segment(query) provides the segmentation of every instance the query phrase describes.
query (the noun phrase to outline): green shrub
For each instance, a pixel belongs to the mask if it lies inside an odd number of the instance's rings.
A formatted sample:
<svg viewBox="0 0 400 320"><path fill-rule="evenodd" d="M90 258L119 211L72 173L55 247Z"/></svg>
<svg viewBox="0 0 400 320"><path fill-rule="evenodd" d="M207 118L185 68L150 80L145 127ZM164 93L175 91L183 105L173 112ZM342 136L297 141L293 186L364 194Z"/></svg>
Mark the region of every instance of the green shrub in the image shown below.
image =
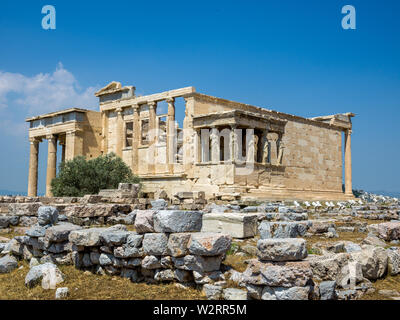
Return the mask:
<svg viewBox="0 0 400 320"><path fill-rule="evenodd" d="M132 183L140 183L139 177L135 176L127 165L123 161L120 157L118 157L113 153L87 160L82 156L75 157L73 160L62 162L57 177L52 180L51 185L53 195L57 197L66 196L73 196L80 197L89 194L96 194L102 189L113 189L117 188L119 183L123 182Z"/></svg>

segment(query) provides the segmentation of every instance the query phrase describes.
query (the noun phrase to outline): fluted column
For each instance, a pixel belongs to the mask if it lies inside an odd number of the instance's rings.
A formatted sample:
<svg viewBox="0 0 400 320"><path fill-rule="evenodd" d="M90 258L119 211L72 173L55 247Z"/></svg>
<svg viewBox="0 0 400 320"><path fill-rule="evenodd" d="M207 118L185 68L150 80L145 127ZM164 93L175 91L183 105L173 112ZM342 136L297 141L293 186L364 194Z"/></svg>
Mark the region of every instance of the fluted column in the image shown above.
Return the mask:
<svg viewBox="0 0 400 320"><path fill-rule="evenodd" d="M116 109L117 115L117 119L116 138L116 152L117 156L122 157L123 139L124 135L123 134L123 123L122 108L118 108Z"/></svg>
<svg viewBox="0 0 400 320"><path fill-rule="evenodd" d="M139 106L138 104L134 104L133 106L132 104L133 112L133 125L132 146L132 170L134 174L138 174L139 168L139 163L138 150L140 137L140 133L139 131L140 129Z"/></svg>
<svg viewBox="0 0 400 320"><path fill-rule="evenodd" d="M39 140L33 138L31 139L30 140L30 157L29 164L28 185L28 196L33 197L37 196L37 192L38 172L38 164L39 144Z"/></svg>
<svg viewBox="0 0 400 320"><path fill-rule="evenodd" d="M345 194L348 195L352 195L352 167L351 148L351 135L352 131L348 129L345 133Z"/></svg>
<svg viewBox="0 0 400 320"><path fill-rule="evenodd" d="M166 153L167 151L166 157L168 168L169 173L173 173L174 165L174 154L175 156L177 150L175 131L175 111L174 98L169 98L165 100L168 104L167 130L167 136Z"/></svg>
<svg viewBox="0 0 400 320"><path fill-rule="evenodd" d="M46 196L48 197L52 197L51 186L51 182L56 176L57 154L57 137L54 135L50 135L46 137L48 141L48 153L47 166L46 187Z"/></svg>
<svg viewBox="0 0 400 320"><path fill-rule="evenodd" d="M156 105L157 105L155 101L150 101L152 102L148 102L149 110L149 146L148 153L149 151L148 158L148 173L153 174L155 173L155 168L156 148Z"/></svg>

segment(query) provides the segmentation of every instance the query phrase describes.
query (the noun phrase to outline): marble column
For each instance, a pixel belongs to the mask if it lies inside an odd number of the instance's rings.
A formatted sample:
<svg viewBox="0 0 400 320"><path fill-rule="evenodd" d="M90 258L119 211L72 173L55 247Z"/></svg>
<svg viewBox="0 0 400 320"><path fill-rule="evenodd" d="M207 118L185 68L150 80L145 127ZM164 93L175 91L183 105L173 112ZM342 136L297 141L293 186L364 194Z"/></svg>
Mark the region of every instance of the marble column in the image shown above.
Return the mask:
<svg viewBox="0 0 400 320"><path fill-rule="evenodd" d="M200 130L201 150L201 158L200 158L203 163L211 161L210 148L210 130L205 128Z"/></svg>
<svg viewBox="0 0 400 320"><path fill-rule="evenodd" d="M116 155L122 158L123 138L124 138L123 129L123 121L122 108L117 108L116 110L117 114L117 118L116 135Z"/></svg>
<svg viewBox="0 0 400 320"><path fill-rule="evenodd" d="M66 150L65 142L61 144L60 143L62 150L62 154L61 161L64 162L65 162L65 158Z"/></svg>
<svg viewBox="0 0 400 320"><path fill-rule="evenodd" d="M47 166L46 187L46 196L48 197L52 197L51 186L51 181L56 177L57 155L57 137L54 135L50 135L45 138L48 140L48 153Z"/></svg>
<svg viewBox="0 0 400 320"><path fill-rule="evenodd" d="M134 104L133 106L132 104L133 112L133 126L132 147L132 170L134 174L138 174L139 168L139 161L138 150L140 138L140 125L139 110L139 106L138 104Z"/></svg>
<svg viewBox="0 0 400 320"><path fill-rule="evenodd" d="M157 103L154 101L150 101L149 103L148 101L149 111L149 138L148 159L148 173L150 174L154 174L155 172L156 146L156 111Z"/></svg>
<svg viewBox="0 0 400 320"><path fill-rule="evenodd" d="M39 144L39 140L34 138L30 138L32 139L29 139L30 143L30 156L29 165L28 186L28 196L33 197L37 196L38 171L38 164Z"/></svg>
<svg viewBox="0 0 400 320"><path fill-rule="evenodd" d="M177 151L175 128L175 111L174 98L167 98L166 101L168 105L167 129L167 131L166 158L168 166L168 171L169 173L173 173L174 165L174 157Z"/></svg>
<svg viewBox="0 0 400 320"><path fill-rule="evenodd" d="M351 135L352 131L348 129L345 133L345 194L348 195L353 195L352 190L352 168L351 147Z"/></svg>
<svg viewBox="0 0 400 320"><path fill-rule="evenodd" d="M101 150L103 154L107 154L108 152L108 111L104 111L103 113L102 111L102 146Z"/></svg>

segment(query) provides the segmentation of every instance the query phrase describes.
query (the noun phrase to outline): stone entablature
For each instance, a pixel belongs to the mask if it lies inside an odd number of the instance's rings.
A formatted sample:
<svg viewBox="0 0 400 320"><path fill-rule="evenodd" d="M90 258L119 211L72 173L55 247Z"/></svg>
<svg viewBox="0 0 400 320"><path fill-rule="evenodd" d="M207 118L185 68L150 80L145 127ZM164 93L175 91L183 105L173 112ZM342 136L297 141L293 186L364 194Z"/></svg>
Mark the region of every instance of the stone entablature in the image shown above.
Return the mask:
<svg viewBox="0 0 400 320"><path fill-rule="evenodd" d="M73 129L81 137L78 144L84 145L89 139L84 135L94 127L95 137L89 144L96 152L75 150L62 159L69 159L79 154L95 156L114 152L124 160L134 173L143 178L145 192L154 192L163 189L170 195L180 191L205 191L208 198L228 193L238 193L249 197L281 199L344 199L353 197L351 189L351 118L355 115L350 113L310 118L305 118L197 93L192 86L144 96L135 96L135 86L123 86L118 82L112 82L98 92L100 112L76 109L87 117L92 113L95 120L86 122L78 121L56 123L39 129L35 128L30 129L30 137L35 138L38 132L41 139L46 137L52 145L51 135L63 142L63 133ZM31 147L30 196L36 193L35 170L36 147L34 141ZM48 182L55 176L54 145L49 150ZM345 136L345 195L342 191L342 132ZM180 112L184 113L183 127L179 126L175 116ZM176 109L177 98L185 102L185 110ZM61 116L56 113L39 117ZM32 123L39 118L32 118L27 120Z"/></svg>

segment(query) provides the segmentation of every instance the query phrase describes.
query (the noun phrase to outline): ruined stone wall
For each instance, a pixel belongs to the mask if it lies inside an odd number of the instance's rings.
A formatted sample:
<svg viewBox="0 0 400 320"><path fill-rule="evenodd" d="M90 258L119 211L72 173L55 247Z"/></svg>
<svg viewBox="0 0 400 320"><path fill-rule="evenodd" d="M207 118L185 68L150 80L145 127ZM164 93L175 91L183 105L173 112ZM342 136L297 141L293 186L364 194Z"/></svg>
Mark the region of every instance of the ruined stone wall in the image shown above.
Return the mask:
<svg viewBox="0 0 400 320"><path fill-rule="evenodd" d="M204 233L200 232L202 225L202 211L176 211L172 210L150 211L139 211L135 219L135 231L128 231L124 225L118 225L108 228L85 228L69 223L58 223L58 213L55 207L41 207L38 211L38 223L28 230L25 236L18 236L12 239L8 248L11 254L30 261L31 265L49 262L57 264L73 264L76 268L90 270L95 273L100 274L120 275L134 282L144 281L151 282L158 282L175 281L202 285L212 281L225 279L221 269L226 252L230 248L232 239L230 235L219 233Z"/></svg>

